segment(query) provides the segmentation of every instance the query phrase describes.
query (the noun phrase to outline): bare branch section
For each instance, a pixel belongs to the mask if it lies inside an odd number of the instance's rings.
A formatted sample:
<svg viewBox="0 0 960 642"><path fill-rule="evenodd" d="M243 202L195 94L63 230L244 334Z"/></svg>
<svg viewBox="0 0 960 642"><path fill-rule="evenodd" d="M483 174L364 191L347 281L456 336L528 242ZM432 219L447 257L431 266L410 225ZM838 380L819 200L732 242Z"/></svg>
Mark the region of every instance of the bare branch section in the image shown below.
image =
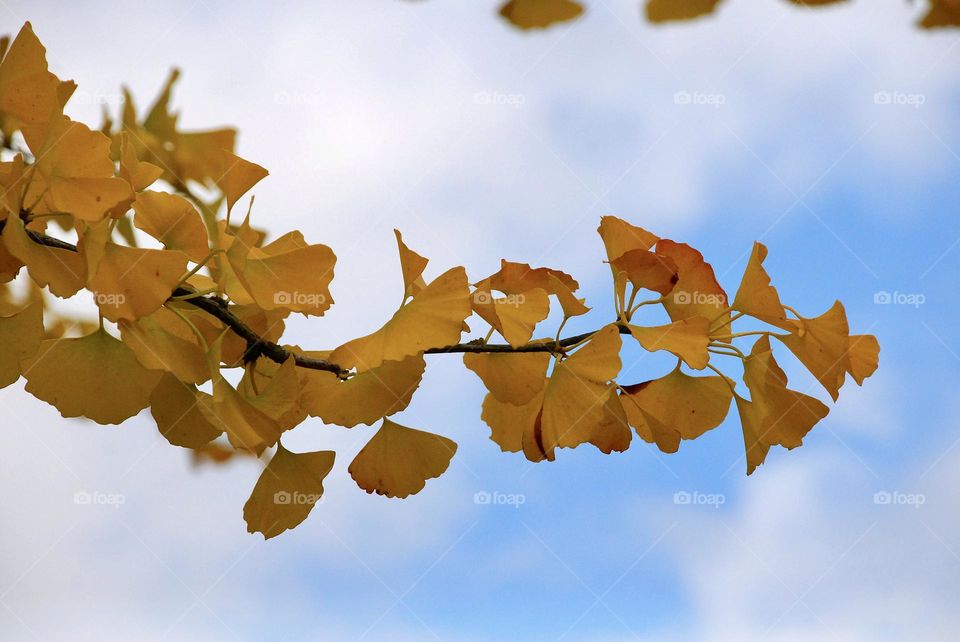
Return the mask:
<svg viewBox="0 0 960 642"><path fill-rule="evenodd" d="M348 371L329 361L294 353L280 345L263 338L232 312L227 301L217 295L195 296L196 292L186 288L180 287L172 292L171 298L191 305L215 317L247 343L244 361L251 361L261 356L281 364L293 356L297 367L331 372L340 375L347 375ZM444 347L426 349L425 354L488 353L532 353L539 352L562 353L565 349L578 344L592 336L596 330L554 341L547 340L528 343L520 346L487 343L480 339ZM28 229L27 233L34 242L48 247L77 252L77 245ZM626 326L620 325L620 333L630 333ZM4 228L6 221L0 221L0 233Z"/></svg>

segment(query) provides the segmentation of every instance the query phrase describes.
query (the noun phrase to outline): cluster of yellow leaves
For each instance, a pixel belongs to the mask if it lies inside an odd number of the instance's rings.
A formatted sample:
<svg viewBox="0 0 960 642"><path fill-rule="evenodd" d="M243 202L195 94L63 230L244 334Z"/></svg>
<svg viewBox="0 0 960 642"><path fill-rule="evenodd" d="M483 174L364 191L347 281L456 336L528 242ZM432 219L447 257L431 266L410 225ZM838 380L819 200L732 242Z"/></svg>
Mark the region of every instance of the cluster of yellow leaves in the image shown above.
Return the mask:
<svg viewBox="0 0 960 642"><path fill-rule="evenodd" d="M500 9L500 15L517 27L523 29L542 28L577 18L585 11L581 4L572 0L509 0ZM646 0L645 9L646 18L653 23L658 23L689 20L711 14L720 6L723 0ZM955 0L930 0L930 9L920 23L924 28L960 26L960 4ZM812 7L838 4L847 0L785 0L795 5L803 7Z"/></svg>
<svg viewBox="0 0 960 642"><path fill-rule="evenodd" d="M303 522L323 493L323 482L336 463L333 451L292 453L280 440L309 417L346 429L380 424L345 469L362 490L398 499L414 494L448 469L458 445L446 437L401 425L390 418L407 409L424 375L427 353L457 351L488 390L481 413L502 451L521 452L531 461L555 460L556 449L591 444L605 454L628 449L634 432L666 453L722 424L734 399L741 417L748 474L763 462L772 444L794 449L828 410L819 400L791 389L771 350L771 336L797 357L835 400L848 374L859 384L876 370L879 348L874 336L851 334L840 302L818 318L790 317L763 266L768 250L756 243L732 304L701 252L611 216L601 218L599 230L611 271L617 318L594 332L568 339L533 338L556 300L560 326L589 312L575 279L562 271L504 260L497 272L471 284L464 267L453 267L429 281L424 276L429 260L410 248L396 230L403 289L398 310L378 329L325 352L280 345L289 314L323 316L333 305L334 252L294 230L271 241L251 224L250 208L240 224L230 222L232 209L268 172L234 153L234 129L182 133L170 105L176 71L142 120L128 95L117 123L109 120L96 132L62 112L75 86L48 71L44 50L28 22L0 54L0 127L5 149L0 176L0 388L24 377L26 391L57 408L64 417L83 417L102 424L118 424L148 408L161 435L172 445L192 450L195 461L223 462L238 454L257 458L274 449L243 511L249 530L270 538ZM677 357L677 367L656 380L620 385L623 336L647 352L665 351ZM573 2L513 0L502 9L511 19L534 26L546 24L558 5L569 18L581 11ZM49 298L71 298L85 290L95 317L76 321L50 310ZM745 315L775 329L745 334L759 337L747 356L734 347L733 323ZM714 354L740 357L749 400L710 361ZM473 314L490 325L489 337L459 344ZM642 325L635 316L648 305L661 307L668 323ZM76 246L45 234L52 225L76 236ZM190 186L199 184L217 193L211 203L194 196ZM25 286L26 297L15 295L15 283ZM488 343L496 331L507 343Z"/></svg>

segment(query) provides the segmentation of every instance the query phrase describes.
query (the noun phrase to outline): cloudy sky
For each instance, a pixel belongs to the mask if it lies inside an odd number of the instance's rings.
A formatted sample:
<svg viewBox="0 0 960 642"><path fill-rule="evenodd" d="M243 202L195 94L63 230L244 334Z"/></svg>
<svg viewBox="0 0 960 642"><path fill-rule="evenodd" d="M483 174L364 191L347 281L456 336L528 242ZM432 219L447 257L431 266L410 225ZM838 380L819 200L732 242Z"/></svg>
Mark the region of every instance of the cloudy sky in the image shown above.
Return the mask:
<svg viewBox="0 0 960 642"><path fill-rule="evenodd" d="M637 441L628 453L605 457L585 447L538 466L499 451L479 417L483 386L456 358L432 357L421 391L397 421L450 436L461 445L449 471L408 501L366 496L350 480L345 466L369 434L307 422L288 438L290 449L338 449L325 500L302 526L268 542L246 533L241 508L260 471L257 463L194 470L183 452L163 442L146 414L113 428L65 419L16 385L0 391L4 526L0 535L0 638L15 640L226 640L243 639L376 640L949 640L960 625L955 597L960 590L960 428L957 276L960 272L959 32L924 32L912 26L921 8L896 0L861 0L813 12L776 0L729 0L715 16L691 24L654 28L641 21L637 0L589 0L584 19L537 33L518 33L495 16L496 2L364 0L313 4L197 1L70 3L6 0L0 3L2 32L14 32L28 19L47 47L53 71L81 86L68 111L75 118L99 125L101 107L118 108L120 83L130 85L141 109L151 101L172 65L184 71L175 99L186 127L238 126L240 153L272 171L257 189L253 221L277 234L295 228L338 253L333 309L325 318L291 322L288 341L324 349L377 328L395 307L400 280L392 227L430 261L428 278L461 264L475 280L495 270L502 258L561 268L578 278L594 310L574 332L610 319L609 274L595 230L600 215L611 213L702 250L730 291L735 289L754 239L769 246L768 268L785 302L812 316L843 300L854 329L880 336L881 368L862 390L849 383L833 413L793 452L776 449L757 473L746 479L737 417L667 457ZM665 361L629 351L622 383L663 375ZM781 360L795 388L825 398L817 384L786 356ZM77 491L117 496L122 505L77 506ZM477 505L476 493L514 495L513 505ZM678 492L710 500L678 504ZM874 303L886 291L894 303Z"/></svg>

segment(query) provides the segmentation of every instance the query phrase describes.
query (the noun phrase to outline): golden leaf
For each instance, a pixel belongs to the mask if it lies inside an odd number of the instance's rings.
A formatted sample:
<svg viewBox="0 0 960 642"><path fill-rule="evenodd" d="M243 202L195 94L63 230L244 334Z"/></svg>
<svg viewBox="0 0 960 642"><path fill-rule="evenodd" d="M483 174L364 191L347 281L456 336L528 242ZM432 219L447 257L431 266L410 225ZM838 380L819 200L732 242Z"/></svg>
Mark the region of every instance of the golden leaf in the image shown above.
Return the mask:
<svg viewBox="0 0 960 642"><path fill-rule="evenodd" d="M224 430L218 422L212 410L212 396L198 390L192 385L184 383L171 374L164 373L152 393L150 399L151 413L162 436L172 445L193 449L201 448L222 434Z"/></svg>
<svg viewBox="0 0 960 642"><path fill-rule="evenodd" d="M500 15L507 19L514 25L522 29L543 28L556 23L568 21L578 17L583 13L583 6L572 0L508 0L499 10Z"/></svg>
<svg viewBox="0 0 960 642"><path fill-rule="evenodd" d="M549 352L529 352L525 353L465 353L463 357L464 365L476 374L497 401L518 406L527 404L542 392L546 381L545 377L551 358Z"/></svg>
<svg viewBox="0 0 960 642"><path fill-rule="evenodd" d="M650 327L628 325L632 336L648 351L653 352L660 350L667 350L679 357L692 368L700 370L704 369L709 361L709 355L708 351L710 322L706 318L699 316L682 319L666 325Z"/></svg>
<svg viewBox="0 0 960 642"><path fill-rule="evenodd" d="M47 286L54 295L65 298L71 297L84 287L87 271L84 259L79 253L63 249L50 247L39 244L30 239L20 217L9 217L6 222L2 235L7 252L27 266L31 278L40 287Z"/></svg>
<svg viewBox="0 0 960 642"><path fill-rule="evenodd" d="M104 247L104 253L98 264L95 275L88 280L87 287L93 292L101 314L109 320L116 322L122 319L135 320L153 313L167 300L179 283L186 269L187 257L183 252L177 251L144 249L121 246L108 241Z"/></svg>
<svg viewBox="0 0 960 642"><path fill-rule="evenodd" d="M835 401L838 399L840 389L844 382L846 373L850 368L849 349L850 345L849 328L844 308L840 302L836 301L829 311L818 317L810 319L803 318L799 321L792 321L796 330L794 334L784 335L776 335L821 383Z"/></svg>
<svg viewBox="0 0 960 642"><path fill-rule="evenodd" d="M199 263L206 258L210 250L207 233L199 212L189 201L177 195L152 191L145 191L137 195L133 208L135 212L134 223L136 227L156 239L168 249L182 251L192 262Z"/></svg>
<svg viewBox="0 0 960 642"><path fill-rule="evenodd" d="M31 303L18 312L8 316L0 316L0 389L17 381L21 374L21 361L34 355L39 348L44 333L43 316L43 302L38 300Z"/></svg>

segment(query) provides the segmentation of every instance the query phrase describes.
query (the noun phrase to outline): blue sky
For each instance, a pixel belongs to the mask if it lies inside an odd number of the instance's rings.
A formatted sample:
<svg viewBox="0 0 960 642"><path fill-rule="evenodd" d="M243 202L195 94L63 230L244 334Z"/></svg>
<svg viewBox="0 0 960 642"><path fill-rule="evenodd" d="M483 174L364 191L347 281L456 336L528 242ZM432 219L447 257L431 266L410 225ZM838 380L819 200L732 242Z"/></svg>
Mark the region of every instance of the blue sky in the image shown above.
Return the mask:
<svg viewBox="0 0 960 642"><path fill-rule="evenodd" d="M854 329L879 335L882 367L862 390L849 383L832 413L796 451L774 450L758 473L746 479L737 417L667 457L639 442L623 455L603 456L585 447L538 466L499 451L479 417L483 386L456 358L432 357L420 393L397 421L450 436L461 446L449 471L406 502L366 496L349 480L345 466L369 434L307 422L289 437L288 448L339 450L324 501L301 527L269 542L245 533L241 508L260 470L252 461L223 469L192 469L184 453L165 444L145 414L117 428L66 420L15 385L0 392L5 517L0 549L0 635L7 639L610 640L953 640L959 621L953 596L960 590L960 447L956 278L960 273L960 128L956 115L960 32L922 32L911 25L919 10L893 0L806 11L776 0L729 2L711 19L656 29L640 21L637 2L593 1L582 20L539 33L519 34L494 17L495 3L395 2L322 3L314 8L241 2L87 3L7 2L0 9L5 33L29 19L48 48L52 69L81 85L70 114L97 124L102 103L116 109L120 83L128 83L143 109L174 64L185 71L175 99L187 127L239 126L239 153L272 171L258 189L253 219L277 235L294 228L337 252L336 305L325 318L290 322L288 341L324 349L378 327L396 304L400 281L392 228L431 260L428 277L461 264L475 280L495 271L501 257L564 269L578 278L594 310L572 333L610 319L609 273L595 229L601 214L614 214L702 250L730 292L735 290L754 239L769 246L767 266L785 302L812 316L841 298ZM624 352L624 384L659 376L668 362L631 348ZM786 354L781 361L795 387L825 399L826 395ZM123 506L76 506L77 491L123 494ZM877 292L923 295L923 305L875 305ZM477 505L477 492L521 495L523 505ZM723 496L720 506L676 504L676 492ZM677 92L710 97L718 106L676 103ZM877 492L922 500L878 505Z"/></svg>

